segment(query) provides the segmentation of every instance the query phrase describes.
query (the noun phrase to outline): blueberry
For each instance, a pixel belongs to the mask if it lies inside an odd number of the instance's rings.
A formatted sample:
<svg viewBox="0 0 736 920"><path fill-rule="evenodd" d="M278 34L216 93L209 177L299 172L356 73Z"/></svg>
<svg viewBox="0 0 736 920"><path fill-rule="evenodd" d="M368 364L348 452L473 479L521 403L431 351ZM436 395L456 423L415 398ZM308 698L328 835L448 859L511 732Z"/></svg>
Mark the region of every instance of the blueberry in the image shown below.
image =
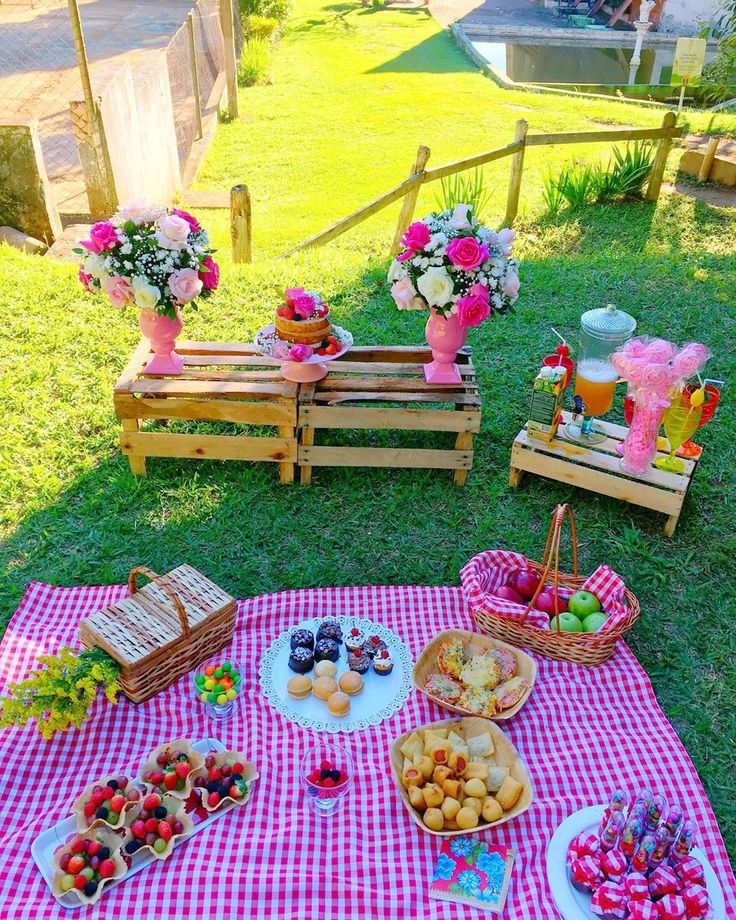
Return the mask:
<svg viewBox="0 0 736 920"><path fill-rule="evenodd" d="M96 855L98 856L101 862L106 859L110 858L110 851L109 847L102 847Z"/></svg>
<svg viewBox="0 0 736 920"><path fill-rule="evenodd" d="M84 887L83 891L86 896L91 897L96 893L98 887L98 883L93 881L89 881Z"/></svg>
<svg viewBox="0 0 736 920"><path fill-rule="evenodd" d="M118 781L114 779L112 779L108 781L106 785L114 790L117 790L119 786Z"/></svg>
<svg viewBox="0 0 736 920"><path fill-rule="evenodd" d="M107 808L101 805L95 812L95 817L105 820L109 816L109 812Z"/></svg>
<svg viewBox="0 0 736 920"><path fill-rule="evenodd" d="M163 819L167 816L167 811L165 806L157 806L153 812L154 817L159 819Z"/></svg>
<svg viewBox="0 0 736 920"><path fill-rule="evenodd" d="M234 782L238 782L242 780L242 774L238 773L232 773L230 779Z"/></svg>
<svg viewBox="0 0 736 920"><path fill-rule="evenodd" d="M135 853L140 848L141 844L138 839L133 839L125 845L125 852L131 855Z"/></svg>
<svg viewBox="0 0 736 920"><path fill-rule="evenodd" d="M213 780L208 782L206 786L207 791L211 793L217 791L219 787L218 782Z"/></svg>
<svg viewBox="0 0 736 920"><path fill-rule="evenodd" d="M223 784L219 786L218 791L221 798L223 798L229 795L230 786L227 784Z"/></svg>
<svg viewBox="0 0 736 920"><path fill-rule="evenodd" d="M330 775L331 779L335 782L338 782L340 778L340 771L336 769L333 769L335 770L330 771Z"/></svg>
<svg viewBox="0 0 736 920"><path fill-rule="evenodd" d="M329 769L321 769L320 772L320 777L322 780L326 779L330 777L332 771Z"/></svg>

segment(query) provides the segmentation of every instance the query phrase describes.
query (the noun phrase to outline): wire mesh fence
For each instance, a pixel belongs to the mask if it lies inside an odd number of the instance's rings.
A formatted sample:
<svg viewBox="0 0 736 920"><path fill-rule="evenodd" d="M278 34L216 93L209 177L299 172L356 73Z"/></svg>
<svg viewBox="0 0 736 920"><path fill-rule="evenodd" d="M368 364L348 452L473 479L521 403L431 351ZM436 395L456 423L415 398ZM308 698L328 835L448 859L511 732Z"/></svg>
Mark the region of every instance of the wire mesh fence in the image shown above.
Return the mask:
<svg viewBox="0 0 736 920"><path fill-rule="evenodd" d="M73 132L69 104L71 99L80 97L82 90L77 66L74 43L65 0L14 0L0 7L0 114L5 118L38 118L40 139L49 178L54 182L82 181L81 164Z"/></svg>

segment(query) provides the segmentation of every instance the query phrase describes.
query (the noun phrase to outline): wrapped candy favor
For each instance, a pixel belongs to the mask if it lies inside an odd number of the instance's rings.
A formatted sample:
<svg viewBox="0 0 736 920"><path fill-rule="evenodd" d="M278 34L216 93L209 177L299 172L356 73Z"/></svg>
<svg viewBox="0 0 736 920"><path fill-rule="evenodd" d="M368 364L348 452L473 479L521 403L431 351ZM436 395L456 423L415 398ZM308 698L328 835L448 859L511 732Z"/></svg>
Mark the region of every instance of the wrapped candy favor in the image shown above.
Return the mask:
<svg viewBox="0 0 736 920"><path fill-rule="evenodd" d="M636 872L632 872L625 877L624 882L625 892L629 901L648 900L650 898L647 878L643 874Z"/></svg>
<svg viewBox="0 0 736 920"><path fill-rule="evenodd" d="M620 881L626 873L627 867L627 861L623 853L619 850L611 850L603 855L600 862L600 869L607 879L614 881Z"/></svg>
<svg viewBox="0 0 736 920"><path fill-rule="evenodd" d="M579 890L593 892L601 879L598 860L591 856L585 856L573 861L570 867L572 885Z"/></svg>
<svg viewBox="0 0 736 920"><path fill-rule="evenodd" d="M685 920L686 916L686 910L684 898L675 894L666 894L658 903L659 913L661 920Z"/></svg>
<svg viewBox="0 0 736 920"><path fill-rule="evenodd" d="M601 918L620 920L626 916L627 910L627 901L623 885L612 881L607 881L600 885L594 893L591 902L591 912Z"/></svg>
<svg viewBox="0 0 736 920"><path fill-rule="evenodd" d="M658 898L668 894L673 894L677 892L679 888L679 883L678 878L674 871L669 866L658 866L649 876L648 883L650 895L654 898Z"/></svg>
<svg viewBox="0 0 736 920"><path fill-rule="evenodd" d="M694 856L688 856L677 862L675 871L678 877L686 884L705 885L705 878L702 865Z"/></svg>
<svg viewBox="0 0 736 920"><path fill-rule="evenodd" d="M585 856L593 856L599 853L600 849L600 844L598 836L592 832L580 834L573 839L568 848L567 861L569 866L575 859L579 859Z"/></svg>
<svg viewBox="0 0 736 920"><path fill-rule="evenodd" d="M650 900L639 900L629 903L629 912L627 920L658 920L661 916L658 905Z"/></svg>
<svg viewBox="0 0 736 920"><path fill-rule="evenodd" d="M684 887L681 893L685 906L687 920L707 920L711 911L711 906L709 897L706 888L701 885L693 884L689 884Z"/></svg>

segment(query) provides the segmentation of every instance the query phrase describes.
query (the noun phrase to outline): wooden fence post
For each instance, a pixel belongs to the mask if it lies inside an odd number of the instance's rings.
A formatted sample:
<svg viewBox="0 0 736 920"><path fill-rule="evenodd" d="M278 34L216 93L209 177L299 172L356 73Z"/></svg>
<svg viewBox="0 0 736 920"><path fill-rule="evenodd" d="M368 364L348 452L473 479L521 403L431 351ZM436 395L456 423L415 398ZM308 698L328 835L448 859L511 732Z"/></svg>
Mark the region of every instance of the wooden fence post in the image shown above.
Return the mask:
<svg viewBox="0 0 736 920"><path fill-rule="evenodd" d="M251 237L251 202L248 188L245 184L232 187L230 199L232 250L233 263L250 263L252 258Z"/></svg>
<svg viewBox="0 0 736 920"><path fill-rule="evenodd" d="M516 124L514 140L522 145L518 152L512 154L505 221L506 227L511 227L518 213L519 202L526 146L526 138L528 127L526 120L520 119Z"/></svg>
<svg viewBox="0 0 736 920"><path fill-rule="evenodd" d="M227 89L228 117L232 119L239 117L238 87L237 80L237 60L235 40L233 0L220 0L220 13L221 25L224 41L226 84Z"/></svg>
<svg viewBox="0 0 736 920"><path fill-rule="evenodd" d="M391 249L392 256L397 255L401 249L401 239L412 220L421 184L416 184L404 197ZM430 154L430 148L420 145L418 149L417 156L409 178L418 174L423 173Z"/></svg>
<svg viewBox="0 0 736 920"><path fill-rule="evenodd" d="M187 18L188 25L192 78L195 106L195 114L197 126L197 130L196 139L201 139L203 135L202 106L201 101L198 69L194 19L194 12L190 11Z"/></svg>
<svg viewBox="0 0 736 920"><path fill-rule="evenodd" d="M710 137L707 147L704 153L703 160L697 177L701 181L708 181L718 149L720 137Z"/></svg>
<svg viewBox="0 0 736 920"><path fill-rule="evenodd" d="M663 177L667 162L668 155L672 146L672 137L662 137L659 141L647 188L646 199L652 201L657 201L659 197ZM667 112L663 118L662 129L673 129L676 123L676 116L674 112Z"/></svg>

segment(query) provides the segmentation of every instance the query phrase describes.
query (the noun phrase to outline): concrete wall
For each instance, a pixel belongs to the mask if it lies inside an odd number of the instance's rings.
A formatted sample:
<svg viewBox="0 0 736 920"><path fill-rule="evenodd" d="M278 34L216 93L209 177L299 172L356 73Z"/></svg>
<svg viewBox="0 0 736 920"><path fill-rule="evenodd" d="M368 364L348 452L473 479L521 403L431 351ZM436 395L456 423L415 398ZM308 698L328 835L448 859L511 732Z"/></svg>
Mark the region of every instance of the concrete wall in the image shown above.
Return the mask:
<svg viewBox="0 0 736 920"><path fill-rule="evenodd" d="M701 24L704 21L711 21L717 12L719 5L719 0L666 0L663 14L660 24L660 31L669 31L696 36Z"/></svg>
<svg viewBox="0 0 736 920"><path fill-rule="evenodd" d="M137 67L133 73L128 63L116 64L107 71L96 70L95 92L100 95L100 110L118 199L121 204L138 197L154 203L168 203L182 186L177 147L172 101L165 55L159 55L155 60Z"/></svg>
<svg viewBox="0 0 736 920"><path fill-rule="evenodd" d="M13 227L50 244L62 231L59 215L51 190L46 171L38 135L38 122L35 118L24 122L0 120L0 224Z"/></svg>

